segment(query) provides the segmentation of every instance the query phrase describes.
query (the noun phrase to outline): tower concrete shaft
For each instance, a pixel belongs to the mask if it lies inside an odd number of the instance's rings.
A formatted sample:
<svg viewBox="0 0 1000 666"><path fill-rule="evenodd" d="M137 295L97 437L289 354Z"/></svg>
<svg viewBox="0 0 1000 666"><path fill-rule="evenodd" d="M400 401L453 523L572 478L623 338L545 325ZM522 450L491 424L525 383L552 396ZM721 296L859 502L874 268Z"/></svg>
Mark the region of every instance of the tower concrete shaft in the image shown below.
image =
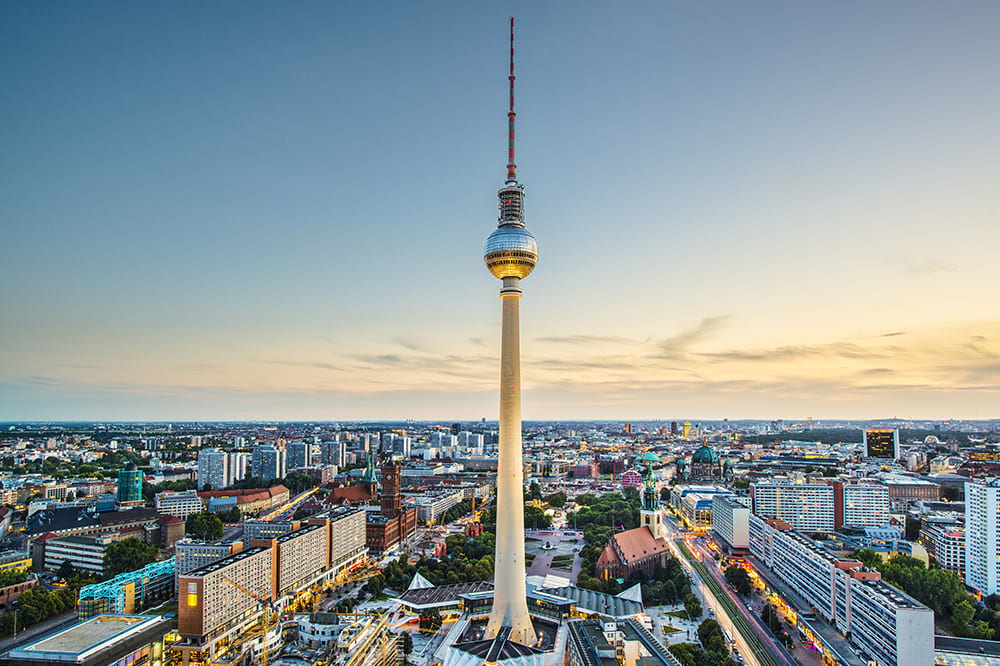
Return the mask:
<svg viewBox="0 0 1000 666"><path fill-rule="evenodd" d="M499 432L500 438L497 477L497 513L494 594L493 608L486 629L486 638L494 638L502 627L511 627L510 640L526 645L535 645L536 637L526 603L522 437L519 327L519 278L504 278L504 289L501 294L502 312L500 409Z"/></svg>

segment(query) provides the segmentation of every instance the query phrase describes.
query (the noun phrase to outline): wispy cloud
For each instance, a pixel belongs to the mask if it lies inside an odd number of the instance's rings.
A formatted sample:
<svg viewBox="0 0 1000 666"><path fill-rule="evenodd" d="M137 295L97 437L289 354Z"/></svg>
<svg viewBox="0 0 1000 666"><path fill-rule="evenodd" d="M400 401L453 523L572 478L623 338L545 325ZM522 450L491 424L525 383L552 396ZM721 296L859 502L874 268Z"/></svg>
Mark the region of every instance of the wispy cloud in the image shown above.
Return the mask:
<svg viewBox="0 0 1000 666"><path fill-rule="evenodd" d="M902 264L904 272L915 275L925 275L946 272L955 272L959 265L952 263L930 258L917 258L907 257L902 260Z"/></svg>
<svg viewBox="0 0 1000 666"><path fill-rule="evenodd" d="M667 338L659 340L656 344L661 358L676 358L685 354L694 346L710 339L731 317L725 315L709 317L702 319L697 326Z"/></svg>

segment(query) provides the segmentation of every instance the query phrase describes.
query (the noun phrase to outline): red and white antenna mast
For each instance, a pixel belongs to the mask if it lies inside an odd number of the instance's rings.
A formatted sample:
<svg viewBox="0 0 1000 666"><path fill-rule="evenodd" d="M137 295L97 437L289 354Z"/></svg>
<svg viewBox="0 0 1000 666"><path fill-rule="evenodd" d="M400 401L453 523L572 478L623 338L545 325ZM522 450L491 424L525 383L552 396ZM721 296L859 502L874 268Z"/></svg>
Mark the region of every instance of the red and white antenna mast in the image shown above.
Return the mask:
<svg viewBox="0 0 1000 666"><path fill-rule="evenodd" d="M514 63L514 17L510 17L510 56L509 81L509 107L508 114L509 136L507 172L506 183L516 183L515 142L515 121L516 113L514 107L514 86L515 82Z"/></svg>

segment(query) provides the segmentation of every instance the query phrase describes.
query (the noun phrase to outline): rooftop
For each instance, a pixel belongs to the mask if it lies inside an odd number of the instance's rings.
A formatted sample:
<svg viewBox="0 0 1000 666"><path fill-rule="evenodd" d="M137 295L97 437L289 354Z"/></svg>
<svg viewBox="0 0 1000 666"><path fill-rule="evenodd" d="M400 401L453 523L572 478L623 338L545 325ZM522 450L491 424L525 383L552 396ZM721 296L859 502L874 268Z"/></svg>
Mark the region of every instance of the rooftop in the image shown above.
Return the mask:
<svg viewBox="0 0 1000 666"><path fill-rule="evenodd" d="M259 547L253 547L194 570L182 575L186 577L194 577L207 575L230 565L268 550L267 548Z"/></svg>
<svg viewBox="0 0 1000 666"><path fill-rule="evenodd" d="M8 659L25 662L42 661L62 661L74 663L85 663L98 652L117 645L123 640L162 624L166 631L166 624L161 617L147 615L100 615L89 620L74 625L55 634L11 651Z"/></svg>

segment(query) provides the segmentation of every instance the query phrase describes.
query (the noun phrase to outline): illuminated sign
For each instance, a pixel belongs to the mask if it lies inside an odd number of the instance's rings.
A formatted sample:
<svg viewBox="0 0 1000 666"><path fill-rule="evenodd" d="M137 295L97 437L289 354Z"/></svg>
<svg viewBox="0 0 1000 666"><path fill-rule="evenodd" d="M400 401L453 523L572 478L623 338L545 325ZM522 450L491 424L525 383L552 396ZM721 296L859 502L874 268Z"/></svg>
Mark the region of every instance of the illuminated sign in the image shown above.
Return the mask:
<svg viewBox="0 0 1000 666"><path fill-rule="evenodd" d="M899 440L898 431L894 429L867 429L865 432L865 457L872 458L896 459L899 455Z"/></svg>

